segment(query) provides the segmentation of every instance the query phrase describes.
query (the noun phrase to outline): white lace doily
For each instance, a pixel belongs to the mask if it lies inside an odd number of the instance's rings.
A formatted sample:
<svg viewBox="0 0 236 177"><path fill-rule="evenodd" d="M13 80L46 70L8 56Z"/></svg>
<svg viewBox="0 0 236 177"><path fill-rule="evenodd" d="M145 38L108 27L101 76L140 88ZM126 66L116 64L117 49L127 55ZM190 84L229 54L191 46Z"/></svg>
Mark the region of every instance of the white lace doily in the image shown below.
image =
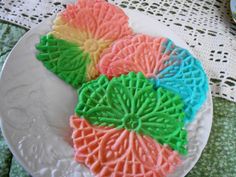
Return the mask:
<svg viewBox="0 0 236 177"><path fill-rule="evenodd" d="M135 9L152 17L168 26L185 40L195 54L202 62L209 76L212 93L213 95L222 97L232 101L236 101L236 30L236 26L233 22L230 12L229 1L227 0L108 0L112 3L124 8ZM4 20L12 22L25 27L30 28L44 19L56 13L64 8L66 3L73 2L73 0L42 0L38 1L20 0L0 0L0 18Z"/></svg>

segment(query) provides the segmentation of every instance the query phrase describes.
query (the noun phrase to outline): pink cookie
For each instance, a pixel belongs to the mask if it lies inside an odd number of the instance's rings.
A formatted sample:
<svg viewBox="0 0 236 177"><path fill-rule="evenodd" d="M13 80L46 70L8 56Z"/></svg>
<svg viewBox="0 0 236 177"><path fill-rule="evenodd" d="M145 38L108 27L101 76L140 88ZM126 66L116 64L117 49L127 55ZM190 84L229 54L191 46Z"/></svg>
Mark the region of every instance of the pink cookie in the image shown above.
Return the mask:
<svg viewBox="0 0 236 177"><path fill-rule="evenodd" d="M114 77L119 76L122 74L126 74L132 71L137 72L141 72L147 77L155 77L158 71L164 69L164 62L169 59L168 53L163 53L162 49L162 45L168 40L162 37L155 38L145 35L138 34L138 35L129 36L119 40L113 43L113 45L102 53L100 61L98 65L98 69L102 75L103 74L109 77Z"/></svg>
<svg viewBox="0 0 236 177"><path fill-rule="evenodd" d="M137 134L133 131L129 131L122 129L118 129L91 125L84 119L74 116L72 116L70 120L70 124L73 129L72 137L75 151L75 160L86 165L98 177L114 176L119 177L142 177L146 176L151 177L162 177L172 172L181 162L180 158L177 152L173 151L167 147L159 144L151 138L146 136Z"/></svg>

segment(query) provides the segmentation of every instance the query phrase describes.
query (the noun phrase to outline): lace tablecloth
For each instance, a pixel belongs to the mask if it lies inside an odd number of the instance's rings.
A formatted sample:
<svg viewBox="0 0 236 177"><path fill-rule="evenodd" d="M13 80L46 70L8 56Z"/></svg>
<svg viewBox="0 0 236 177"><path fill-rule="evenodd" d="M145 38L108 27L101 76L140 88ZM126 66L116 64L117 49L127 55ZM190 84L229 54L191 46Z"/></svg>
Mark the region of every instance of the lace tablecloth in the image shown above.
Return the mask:
<svg viewBox="0 0 236 177"><path fill-rule="evenodd" d="M137 10L153 17L157 20L165 24L182 37L192 49L194 53L203 63L210 79L211 90L213 95L222 97L232 101L236 101L236 36L236 24L233 23L230 12L230 4L229 0L107 0L111 3L118 5L123 8L127 8ZM76 0L43 0L37 1L15 0L0 0L0 19L12 22L29 29L30 28L39 23L44 19L56 13L64 8L66 3L72 2Z"/></svg>

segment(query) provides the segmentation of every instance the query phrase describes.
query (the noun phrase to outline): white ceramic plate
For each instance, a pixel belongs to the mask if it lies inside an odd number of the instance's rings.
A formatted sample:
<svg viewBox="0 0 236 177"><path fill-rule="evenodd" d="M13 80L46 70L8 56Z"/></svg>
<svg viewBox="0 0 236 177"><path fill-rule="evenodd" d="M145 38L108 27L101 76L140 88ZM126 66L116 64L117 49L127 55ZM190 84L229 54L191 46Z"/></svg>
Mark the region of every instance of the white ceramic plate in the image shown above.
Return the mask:
<svg viewBox="0 0 236 177"><path fill-rule="evenodd" d="M35 59L35 45L39 40L39 36L46 33L51 30L52 18L51 18L29 31L16 45L9 56L2 72L0 83L0 115L3 134L11 150L17 159L29 173L34 176L47 177L51 176L58 177L67 177L92 176L87 168L73 161L73 151L71 139L71 130L69 126L69 116L73 114L73 110L77 101L76 91L43 67L42 63ZM188 156L183 158L183 164L170 176L175 177L180 177L186 175L196 163L200 156L207 142L210 132L212 121L212 104L211 95L209 92L208 97L206 102L198 113L195 121L187 127L189 143L188 147L189 151ZM166 27L150 17L146 16L134 11L126 11L130 19L130 24L136 32L148 34L154 36L160 35L168 37L181 47L188 48L186 44L176 35Z"/></svg>

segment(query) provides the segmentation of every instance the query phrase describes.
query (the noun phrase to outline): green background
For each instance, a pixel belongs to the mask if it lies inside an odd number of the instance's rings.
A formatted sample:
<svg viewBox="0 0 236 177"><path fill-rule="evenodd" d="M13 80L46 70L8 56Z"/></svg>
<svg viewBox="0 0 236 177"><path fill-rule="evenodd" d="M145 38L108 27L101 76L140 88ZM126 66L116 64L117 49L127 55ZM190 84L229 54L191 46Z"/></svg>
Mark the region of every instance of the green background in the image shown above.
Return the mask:
<svg viewBox="0 0 236 177"><path fill-rule="evenodd" d="M212 129L208 143L200 159L196 165L186 177L236 177L236 104L232 102L219 98L214 97L213 100L214 113ZM0 22L0 70L7 56L16 43L22 36L27 30L18 26L1 21ZM0 177L26 177L30 176L19 164L11 153L2 136L0 131Z"/></svg>

